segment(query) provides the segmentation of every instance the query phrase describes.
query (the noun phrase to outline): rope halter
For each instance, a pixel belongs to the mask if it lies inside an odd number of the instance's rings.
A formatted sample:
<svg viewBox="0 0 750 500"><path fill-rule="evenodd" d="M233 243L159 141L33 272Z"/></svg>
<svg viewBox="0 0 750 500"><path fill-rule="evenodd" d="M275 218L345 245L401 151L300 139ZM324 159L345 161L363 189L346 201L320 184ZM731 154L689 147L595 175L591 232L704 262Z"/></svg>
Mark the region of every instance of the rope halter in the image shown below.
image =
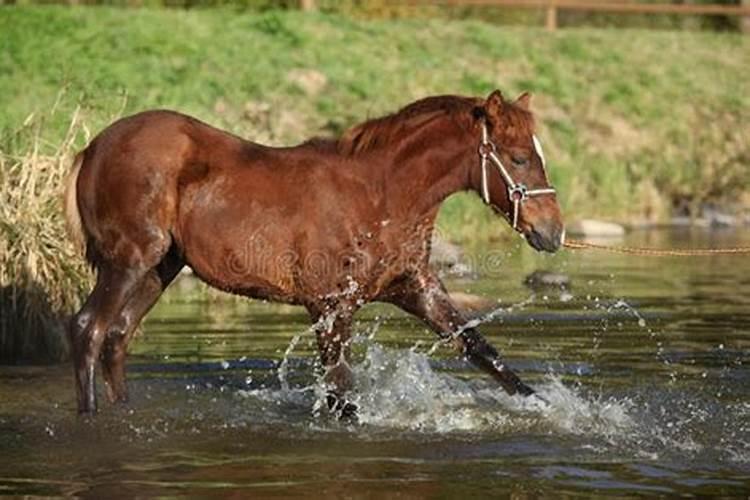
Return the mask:
<svg viewBox="0 0 750 500"><path fill-rule="evenodd" d="M513 204L512 226L514 230L518 231L518 222L521 204L529 198L544 195L556 195L556 190L551 187L546 188L530 189L524 184L515 182L497 154L497 147L489 138L486 123L482 121L482 140L478 151L481 159L482 177L482 196L486 204L494 206L490 199L488 180L488 160L494 164L504 181L507 187L509 199ZM533 139L534 148L542 163L542 168L545 168L545 160L539 140L534 134ZM507 218L511 220L510 214L505 214Z"/></svg>

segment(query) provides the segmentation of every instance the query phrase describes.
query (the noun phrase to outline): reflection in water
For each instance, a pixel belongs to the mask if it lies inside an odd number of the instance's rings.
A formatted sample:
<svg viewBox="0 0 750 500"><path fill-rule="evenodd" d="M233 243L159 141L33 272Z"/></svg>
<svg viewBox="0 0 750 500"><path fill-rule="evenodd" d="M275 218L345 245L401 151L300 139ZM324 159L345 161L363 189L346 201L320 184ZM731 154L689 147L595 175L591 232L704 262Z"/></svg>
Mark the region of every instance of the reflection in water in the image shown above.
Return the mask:
<svg viewBox="0 0 750 500"><path fill-rule="evenodd" d="M747 495L750 483L750 264L746 258L656 259L587 253L542 257L518 247L508 254L507 271L499 277L449 281L449 289L502 299L497 310L478 318L480 328L539 392L543 399L510 397L443 346L422 325L386 306L367 307L360 315L353 347L357 386L352 398L361 408L359 424L340 422L321 410L320 371L307 315L300 309L235 300L216 301L183 281L156 307L135 346L129 365L133 399L128 407L108 407L92 422L75 418L70 367L2 367L0 375L0 493L37 495L81 494L94 497L141 495L392 495L395 490L406 496L487 495L494 490L512 494L668 493ZM629 244L689 246L747 244L750 233L653 233L631 234ZM529 293L521 282L537 268L560 270L572 279L569 287Z"/></svg>

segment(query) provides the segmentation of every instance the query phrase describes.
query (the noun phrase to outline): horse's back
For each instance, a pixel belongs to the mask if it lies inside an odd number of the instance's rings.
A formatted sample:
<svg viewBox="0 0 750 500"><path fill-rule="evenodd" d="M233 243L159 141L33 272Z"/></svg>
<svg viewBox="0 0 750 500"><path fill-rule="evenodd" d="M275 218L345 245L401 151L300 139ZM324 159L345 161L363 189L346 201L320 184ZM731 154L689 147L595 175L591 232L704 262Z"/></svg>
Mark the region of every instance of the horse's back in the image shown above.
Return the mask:
<svg viewBox="0 0 750 500"><path fill-rule="evenodd" d="M148 111L119 120L100 133L85 151L78 181L78 203L84 228L95 256L126 267L155 267L173 245L200 277L218 287L291 302L302 287L330 288L330 283L297 284L292 254L303 258L320 254L339 254L350 250L351 242L377 230L378 183L365 182L360 177L364 165L339 157L330 145L308 144L292 148L271 148L246 141L187 116L169 111Z"/></svg>

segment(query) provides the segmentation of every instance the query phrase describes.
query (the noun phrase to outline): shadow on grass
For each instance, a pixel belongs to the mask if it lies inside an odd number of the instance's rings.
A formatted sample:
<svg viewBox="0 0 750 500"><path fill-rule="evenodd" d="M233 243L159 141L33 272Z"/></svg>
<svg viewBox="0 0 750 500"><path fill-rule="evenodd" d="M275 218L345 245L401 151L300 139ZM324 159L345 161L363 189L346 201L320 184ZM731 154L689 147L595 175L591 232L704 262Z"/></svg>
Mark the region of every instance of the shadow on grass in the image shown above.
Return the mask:
<svg viewBox="0 0 750 500"><path fill-rule="evenodd" d="M68 314L52 306L45 289L25 272L20 276L16 284L0 287L0 364L53 363L61 361L67 357L68 349L65 333Z"/></svg>

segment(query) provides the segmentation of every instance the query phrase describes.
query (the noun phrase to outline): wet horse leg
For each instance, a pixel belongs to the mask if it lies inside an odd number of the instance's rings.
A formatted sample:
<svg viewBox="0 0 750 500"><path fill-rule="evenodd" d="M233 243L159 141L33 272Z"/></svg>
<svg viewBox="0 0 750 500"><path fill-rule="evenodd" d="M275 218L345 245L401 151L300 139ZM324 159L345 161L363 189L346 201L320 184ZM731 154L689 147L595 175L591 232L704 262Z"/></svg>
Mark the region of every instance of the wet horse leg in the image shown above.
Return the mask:
<svg viewBox="0 0 750 500"><path fill-rule="evenodd" d="M345 401L344 396L353 386L353 373L349 363L352 318L353 312L348 310L344 312L331 312L327 314L310 313L313 319L317 342L322 364L325 370L323 380L327 387L328 391L327 401L329 408L339 413L343 417L352 417L356 411L356 406Z"/></svg>
<svg viewBox="0 0 750 500"><path fill-rule="evenodd" d="M169 253L158 266L147 273L137 287L123 309L117 321L110 329L107 334L101 351L102 373L105 383L107 397L110 402L125 402L128 398L128 394L125 373L125 360L128 346L134 335L142 319L157 301L167 287L175 278L184 265L183 261L175 254Z"/></svg>
<svg viewBox="0 0 750 500"><path fill-rule="evenodd" d="M142 277L142 272L131 269L124 269L103 263L99 268L96 285L82 308L71 320L68 333L72 352L76 384L78 408L79 413L93 413L97 410L95 379L95 366L100 354L101 347L107 333L118 318L123 308Z"/></svg>
<svg viewBox="0 0 750 500"><path fill-rule="evenodd" d="M473 364L489 374L499 382L508 394L530 395L535 392L522 382L518 376L502 362L496 349L474 328L465 328L466 320L452 302L442 282L432 272L427 271L410 278L401 284L397 290L388 297L388 301L421 319L442 338L451 339L458 350Z"/></svg>

